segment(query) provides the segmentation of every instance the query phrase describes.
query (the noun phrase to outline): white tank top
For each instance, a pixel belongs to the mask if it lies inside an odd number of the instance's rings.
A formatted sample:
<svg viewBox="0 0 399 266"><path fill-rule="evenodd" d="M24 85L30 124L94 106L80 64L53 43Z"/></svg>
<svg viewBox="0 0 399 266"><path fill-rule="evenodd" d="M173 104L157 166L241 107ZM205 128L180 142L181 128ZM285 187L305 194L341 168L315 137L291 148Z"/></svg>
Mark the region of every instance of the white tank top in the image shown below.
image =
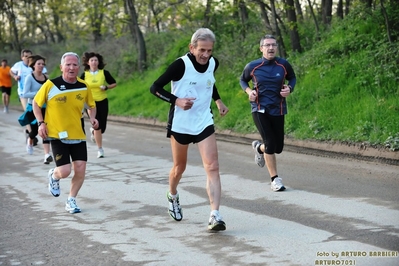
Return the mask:
<svg viewBox="0 0 399 266"><path fill-rule="evenodd" d="M203 73L197 72L188 56L186 55L181 57L185 65L185 71L182 78L178 81L173 81L171 85L172 94L173 94L179 98L195 97L193 107L189 110L184 110L175 105L174 110L174 115L171 130L175 132L184 134L197 135L203 131L208 126L213 124L213 116L211 112L211 103L214 83L215 83L214 73L215 67L215 62L213 58L210 57L208 69Z"/></svg>

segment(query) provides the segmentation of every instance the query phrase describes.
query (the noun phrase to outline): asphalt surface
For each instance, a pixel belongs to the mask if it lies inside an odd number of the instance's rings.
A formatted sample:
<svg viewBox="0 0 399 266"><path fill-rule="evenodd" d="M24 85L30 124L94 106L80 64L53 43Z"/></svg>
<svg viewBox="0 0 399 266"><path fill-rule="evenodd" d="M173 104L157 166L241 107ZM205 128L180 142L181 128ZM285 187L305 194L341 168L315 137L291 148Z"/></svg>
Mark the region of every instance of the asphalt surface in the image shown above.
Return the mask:
<svg viewBox="0 0 399 266"><path fill-rule="evenodd" d="M233 265L399 265L399 167L394 155L380 151L369 157L370 149L353 148L353 153L333 151L338 147L327 149L309 149L309 143L302 145L292 142L278 158L279 171L288 190L277 193L271 191L266 170L255 166L250 145L253 136L240 136L218 132L218 143L223 195L220 211L227 225L227 231L209 234L206 227L210 209L205 189L204 171L195 145L190 146L188 167L179 186L180 198L184 214L183 222L174 222L167 213L166 193L171 162L170 147L162 124L113 117L104 136L105 159L96 159L96 145L88 140L88 161L86 179L77 199L83 213L71 215L63 209L68 192L70 178L61 181L61 197L51 197L47 188L47 172L54 164L44 165L41 143L35 147L34 155L26 155L23 130L16 122L20 112L12 109L10 114L0 114L0 208L0 265Z"/></svg>

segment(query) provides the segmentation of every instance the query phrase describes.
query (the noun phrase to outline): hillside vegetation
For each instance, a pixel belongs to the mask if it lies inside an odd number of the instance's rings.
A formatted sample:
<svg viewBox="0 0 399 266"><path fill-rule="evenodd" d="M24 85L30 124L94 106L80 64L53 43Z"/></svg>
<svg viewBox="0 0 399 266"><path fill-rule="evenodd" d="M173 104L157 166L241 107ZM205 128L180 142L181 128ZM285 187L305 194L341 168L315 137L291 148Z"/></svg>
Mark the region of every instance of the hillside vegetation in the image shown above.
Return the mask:
<svg viewBox="0 0 399 266"><path fill-rule="evenodd" d="M318 42L304 42L305 53L297 54L290 54L288 58L297 74L297 85L294 92L287 100L289 110L286 119L286 134L298 139L310 139L324 141L360 142L367 145L384 146L392 150L399 150L399 42L387 42L383 16L377 12L370 13L359 7L353 10L344 20L334 21L330 30L325 31ZM102 53L107 63L106 68L117 78L118 84L117 89L109 91L110 114L116 115L149 118L166 122L169 105L150 94L149 89L152 83L166 68L174 60L188 51L188 45L191 35L195 29L190 30L146 35L148 55L151 60L147 71L140 73L128 73L124 70L138 59L126 41L115 40L96 47L96 51ZM215 114L215 124L218 129L225 129L240 133L250 133L257 132L250 114L250 108L247 97L239 85L239 77L246 63L260 57L259 42L262 35L268 33L262 31L261 25L253 29L244 40L232 38L231 30L222 26L214 30L218 40L213 53L220 60L220 67L216 74L217 85L223 101L230 109L229 114L222 118ZM59 75L58 59L64 51L58 46L56 51L52 50L51 56L57 59L52 66L52 76ZM87 45L75 44L68 44L67 49L80 53L92 49ZM310 31L303 24L301 30L304 37ZM399 36L397 24L393 35ZM40 53L44 47L38 47L34 49ZM216 107L213 103L214 113L217 114ZM52 49L45 48L45 53Z"/></svg>

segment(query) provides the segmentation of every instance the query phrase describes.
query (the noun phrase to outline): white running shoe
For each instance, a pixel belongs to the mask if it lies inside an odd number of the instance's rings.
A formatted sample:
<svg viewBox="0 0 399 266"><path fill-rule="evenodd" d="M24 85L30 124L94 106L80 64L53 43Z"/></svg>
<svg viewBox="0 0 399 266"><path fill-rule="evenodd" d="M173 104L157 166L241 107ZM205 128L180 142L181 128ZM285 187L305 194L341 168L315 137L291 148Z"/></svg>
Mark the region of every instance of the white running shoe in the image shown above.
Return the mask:
<svg viewBox="0 0 399 266"><path fill-rule="evenodd" d="M29 137L27 140L26 148L27 154L32 155L33 155L33 145L29 144Z"/></svg>
<svg viewBox="0 0 399 266"><path fill-rule="evenodd" d="M286 189L283 184L282 182L282 178L278 177L276 177L272 183L271 181L271 189L276 192L278 191L282 191Z"/></svg>
<svg viewBox="0 0 399 266"><path fill-rule="evenodd" d="M99 148L98 151L97 158L104 158L104 152L103 148Z"/></svg>
<svg viewBox="0 0 399 266"><path fill-rule="evenodd" d="M90 129L91 135L91 140L94 144L96 141L95 142L94 132L94 128L91 127Z"/></svg>
<svg viewBox="0 0 399 266"><path fill-rule="evenodd" d="M75 199L71 198L72 199L68 199L66 202L65 210L68 212L72 214L75 213L80 213L81 211L81 209L77 206L76 201Z"/></svg>
<svg viewBox="0 0 399 266"><path fill-rule="evenodd" d="M53 157L49 154L45 154L44 159L44 164L48 164L53 161Z"/></svg>
<svg viewBox="0 0 399 266"><path fill-rule="evenodd" d="M208 225L208 229L212 231L222 231L226 230L226 225L224 221L223 222L222 218L219 213L218 215L211 214L210 217Z"/></svg>
<svg viewBox="0 0 399 266"><path fill-rule="evenodd" d="M55 197L58 197L60 194L60 189L59 180L53 179L53 177L54 169L50 169L48 173L49 185L49 190L51 194Z"/></svg>
<svg viewBox="0 0 399 266"><path fill-rule="evenodd" d="M258 148L261 144L261 142L257 140L256 140L252 142L252 148L254 149L255 155L255 163L260 167L264 167L265 165L265 163L264 154L262 154L258 152Z"/></svg>
<svg viewBox="0 0 399 266"><path fill-rule="evenodd" d="M169 192L167 192L167 197L169 204L168 212L173 219L177 221L181 221L183 217L182 210L179 203L179 195L177 194L175 199L173 199L173 198Z"/></svg>

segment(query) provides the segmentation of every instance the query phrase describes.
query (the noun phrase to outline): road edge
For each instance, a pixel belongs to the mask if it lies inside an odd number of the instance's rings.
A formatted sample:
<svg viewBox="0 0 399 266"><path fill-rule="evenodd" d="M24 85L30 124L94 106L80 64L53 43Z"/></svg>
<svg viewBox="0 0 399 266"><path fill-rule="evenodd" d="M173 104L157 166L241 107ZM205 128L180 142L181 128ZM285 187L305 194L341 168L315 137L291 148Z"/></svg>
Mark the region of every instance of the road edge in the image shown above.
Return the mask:
<svg viewBox="0 0 399 266"><path fill-rule="evenodd" d="M327 142L308 140L298 140L286 135L285 142L285 149L300 153L312 154L320 156L337 157L343 157L359 159L369 161L380 162L395 165L399 165L399 151L391 151L387 148L377 147L372 147L362 143ZM155 119L132 117L110 115L107 120L118 123L127 123L140 126L156 128L159 130L165 130L166 126L166 122L161 122ZM218 140L236 143L249 144L255 139L259 139L259 134L241 134L228 130L216 130Z"/></svg>

